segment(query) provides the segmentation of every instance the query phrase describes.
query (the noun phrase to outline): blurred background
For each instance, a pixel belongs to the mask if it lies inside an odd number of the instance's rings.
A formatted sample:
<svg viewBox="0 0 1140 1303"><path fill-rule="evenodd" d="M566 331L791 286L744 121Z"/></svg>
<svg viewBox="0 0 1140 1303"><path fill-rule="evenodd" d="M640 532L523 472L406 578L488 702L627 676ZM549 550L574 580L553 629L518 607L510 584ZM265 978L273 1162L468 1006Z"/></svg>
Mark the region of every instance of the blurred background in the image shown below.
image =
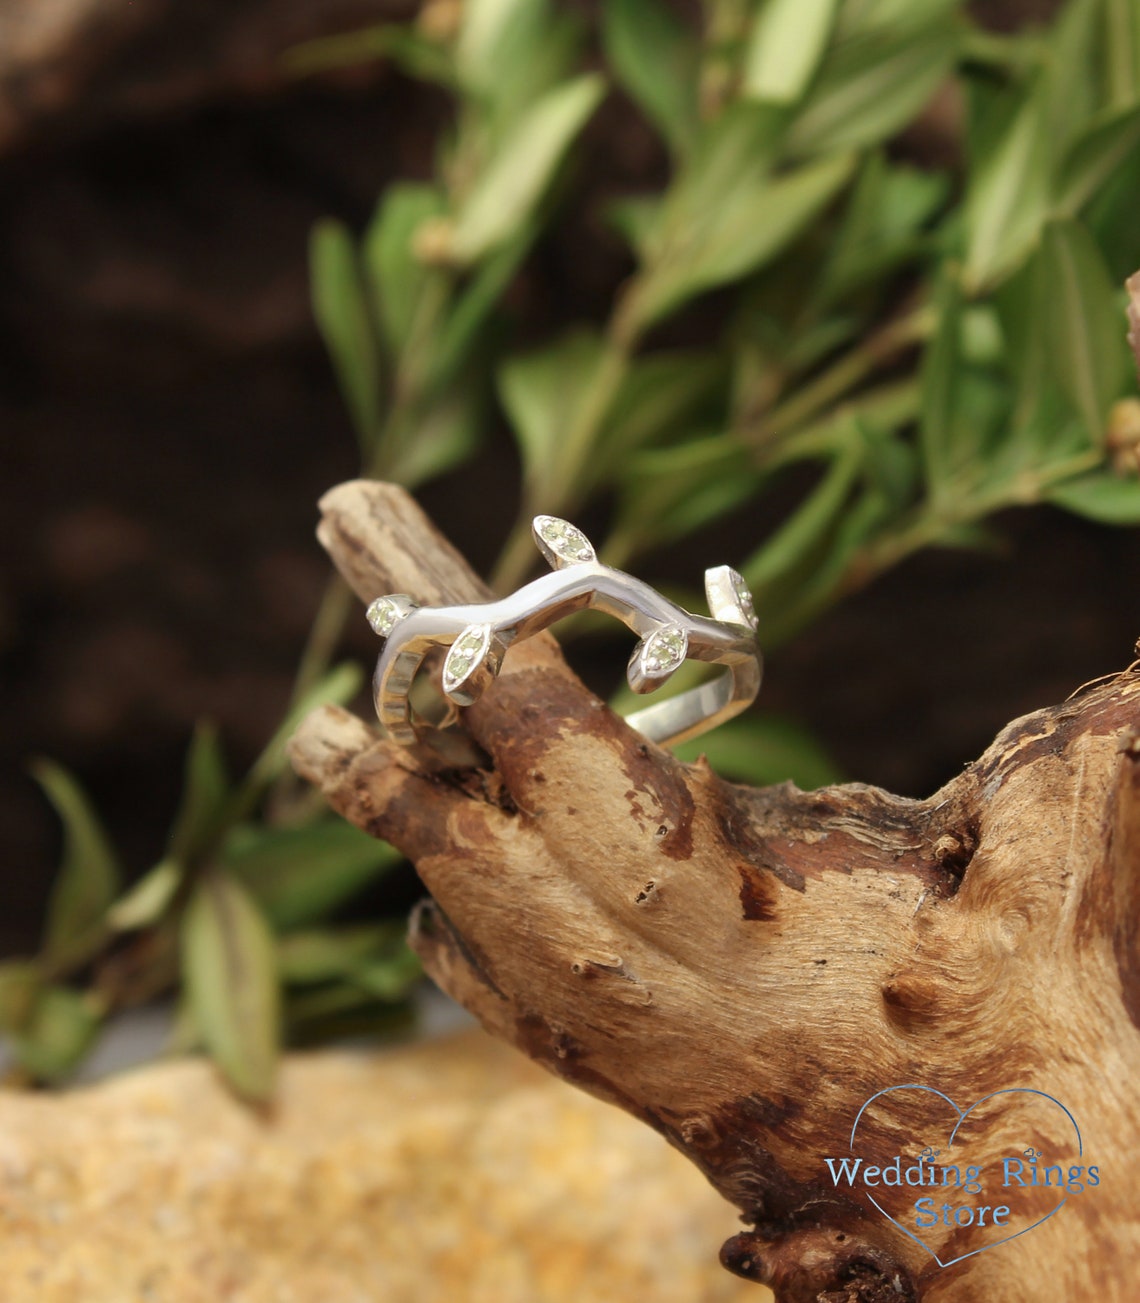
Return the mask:
<svg viewBox="0 0 1140 1303"><path fill-rule="evenodd" d="M4 452L0 586L0 823L0 949L6 957L36 953L63 847L59 821L27 767L36 756L64 765L88 794L130 883L163 858L195 722L212 719L233 772L251 763L282 720L329 569L313 535L318 495L362 464L344 384L313 314L312 230L329 217L329 241L363 235L389 186L441 176L440 145L455 123L455 95L382 42L313 46L319 38L399 22L446 45L463 7L370 0L69 0L48 6L0 0L0 423ZM785 722L824 771L922 797L955 774L1013 716L1060 700L1084 681L1128 665L1139 630L1140 539L1133 528L1112 527L1045 503L1016 508L999 499L984 538L934 538L865 583L838 588L769 652L759 711ZM604 71L614 87L585 118L540 229L509 273L495 305L499 356L543 349L577 323L604 323L639 259L605 212L614 199L664 188L683 165L603 33L602 6L559 6L581 29L577 68ZM510 391L483 403L477 441L415 489L424 506L485 574L500 556L524 498ZM806 460L683 532L632 552L627 566L651 581L692 592L705 565L744 562L818 487L820 465ZM864 149L908 168L945 174L950 197L966 191L968 98L948 66L915 106ZM1019 93L1032 78L1031 51L1059 7L1043 0L990 0L967 9L980 38L962 62L977 80ZM723 350L732 288L716 283L645 333L653 350ZM406 865L362 886L336 919L400 918L420 890ZM633 483L618 478L558 507L603 541ZM918 261L888 269L890 297L849 315L848 332L876 329L926 281ZM601 691L611 692L629 649L587 640L572 656ZM793 250L806 281L823 265L836 231L825 226ZM365 663L375 654L375 639L354 609L342 653ZM685 31L707 21L699 5L664 6ZM1120 287L1128 253L1106 237L1108 272ZM934 231L954 198L939 198L920 221ZM803 369L815 376L833 354L825 343ZM1119 400L1135 392L1135 376L1116 381ZM916 364L901 352L891 377ZM323 334L337 338L326 301Z"/></svg>

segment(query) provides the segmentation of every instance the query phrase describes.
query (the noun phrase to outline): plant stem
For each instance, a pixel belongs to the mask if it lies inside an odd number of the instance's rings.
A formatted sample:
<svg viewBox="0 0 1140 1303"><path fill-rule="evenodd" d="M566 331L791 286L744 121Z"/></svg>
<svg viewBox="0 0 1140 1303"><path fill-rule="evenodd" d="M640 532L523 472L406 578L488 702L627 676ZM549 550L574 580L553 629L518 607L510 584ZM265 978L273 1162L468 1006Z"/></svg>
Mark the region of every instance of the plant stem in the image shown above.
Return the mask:
<svg viewBox="0 0 1140 1303"><path fill-rule="evenodd" d="M540 488L524 488L522 507L493 571L491 582L497 592L510 591L522 581L533 563L534 553L530 535L532 517L537 511L562 512L574 509L580 501L582 490L582 475L619 390L627 374L637 341L637 333L629 307L633 297L627 292L611 317L599 365L581 404L576 411L562 443L556 451L551 468Z"/></svg>
<svg viewBox="0 0 1140 1303"><path fill-rule="evenodd" d="M810 421L829 405L843 397L870 375L907 348L924 340L932 333L936 323L935 311L928 305L924 305L905 316L889 322L796 391L784 402L741 429L740 436L745 443L762 446Z"/></svg>
<svg viewBox="0 0 1140 1303"><path fill-rule="evenodd" d="M291 705L302 698L325 673L337 646L355 600L350 588L339 575L334 575L327 582L299 663L291 695Z"/></svg>
<svg viewBox="0 0 1140 1303"><path fill-rule="evenodd" d="M855 591L917 551L937 543L951 528L975 523L1006 507L1033 505L1042 502L1051 487L1104 464L1100 449L1090 449L1048 467L1016 477L985 492L942 503L936 511L924 503L911 521L893 534L888 534L855 554L837 590L837 596Z"/></svg>

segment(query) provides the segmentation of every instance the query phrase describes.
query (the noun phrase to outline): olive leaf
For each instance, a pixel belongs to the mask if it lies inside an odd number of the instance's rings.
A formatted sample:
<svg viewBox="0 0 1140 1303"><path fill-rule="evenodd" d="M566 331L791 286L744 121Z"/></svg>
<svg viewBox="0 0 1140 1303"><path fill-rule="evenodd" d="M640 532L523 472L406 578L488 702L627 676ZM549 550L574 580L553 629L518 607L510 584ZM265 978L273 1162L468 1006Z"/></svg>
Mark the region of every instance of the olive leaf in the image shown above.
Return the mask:
<svg viewBox="0 0 1140 1303"><path fill-rule="evenodd" d="M391 846L364 833L341 819L322 818L312 823L290 828L268 828L255 824L243 824L233 829L222 851L221 862L253 896L266 916L276 928L290 928L322 919L399 862L402 857Z"/></svg>
<svg viewBox="0 0 1140 1303"><path fill-rule="evenodd" d="M89 1050L98 1032L101 1020L97 999L91 994L54 984L40 987L33 996L30 1008L18 1029L9 1033L8 1039L16 1061L35 1079L51 1084L63 1080L72 1074Z"/></svg>
<svg viewBox="0 0 1140 1303"><path fill-rule="evenodd" d="M297 985L310 985L350 976L367 964L379 962L401 955L405 947L406 928L402 922L386 923L322 929L308 929L292 932L279 939L277 951L279 974L284 982Z"/></svg>
<svg viewBox="0 0 1140 1303"><path fill-rule="evenodd" d="M691 763L703 755L716 772L734 781L763 786L790 781L805 792L843 780L841 771L811 731L789 717L749 713L729 721L703 737L683 744L674 751L678 759Z"/></svg>
<svg viewBox="0 0 1140 1303"><path fill-rule="evenodd" d="M925 472L932 497L936 500L946 492L951 478L973 451L968 442L958 438L960 427L957 408L962 366L962 292L953 268L944 275L937 298L938 328L923 360L922 371L922 401L919 432Z"/></svg>
<svg viewBox="0 0 1140 1303"><path fill-rule="evenodd" d="M786 150L794 156L860 149L881 142L911 120L929 101L951 72L959 44L958 26L936 14L936 20L918 30L889 26L837 43L829 51L787 134Z"/></svg>
<svg viewBox="0 0 1140 1303"><path fill-rule="evenodd" d="M191 1010L209 1053L234 1089L247 1100L264 1103L273 1093L280 1040L280 995L274 941L268 922L247 891L230 873L210 871L202 875L184 914L182 929L183 974Z"/></svg>
<svg viewBox="0 0 1140 1303"><path fill-rule="evenodd" d="M819 481L797 509L741 567L741 572L754 594L801 566L834 526L849 497L863 463L864 449L861 443L854 441L834 458Z"/></svg>
<svg viewBox="0 0 1140 1303"><path fill-rule="evenodd" d="M685 535L732 510L755 493L758 482L763 478L750 453L735 434L698 430L691 440L668 447L636 452L623 461L618 514L611 545L632 551Z"/></svg>
<svg viewBox="0 0 1140 1303"><path fill-rule="evenodd" d="M484 113L488 113L494 126L510 124L525 112L529 112L540 96L567 76L578 57L583 32L579 17L543 0L470 0L462 6L462 20L454 54L461 89Z"/></svg>
<svg viewBox="0 0 1140 1303"><path fill-rule="evenodd" d="M1134 0L1103 0L1106 26L1105 39L1108 91L1110 104L1115 107L1128 107L1140 103L1140 12Z"/></svg>
<svg viewBox="0 0 1140 1303"><path fill-rule="evenodd" d="M376 316L392 356L399 356L409 344L428 282L440 278L441 272L425 264L415 251L414 242L417 231L430 219L442 215L446 201L437 187L426 184L399 183L387 189L365 234L362 247L363 258L375 304Z"/></svg>
<svg viewBox="0 0 1140 1303"><path fill-rule="evenodd" d="M742 82L743 93L748 97L780 103L793 103L803 95L826 50L840 0L764 0L753 22L745 55Z"/></svg>
<svg viewBox="0 0 1140 1303"><path fill-rule="evenodd" d="M343 223L327 218L316 224L310 239L311 294L314 316L333 364L355 428L363 457L368 458L380 423L381 363L359 267L355 243Z"/></svg>
<svg viewBox="0 0 1140 1303"><path fill-rule="evenodd" d="M1075 217L1116 173L1126 159L1140 147L1140 105L1096 118L1073 142L1059 170L1053 213L1059 217Z"/></svg>
<svg viewBox="0 0 1140 1303"><path fill-rule="evenodd" d="M724 178L724 188L695 181L678 191L678 201L663 213L644 278L638 285L633 313L642 329L664 318L698 294L749 275L780 253L835 197L852 177L856 161L851 155L833 155L774 176L760 163L743 158L737 175Z"/></svg>
<svg viewBox="0 0 1140 1303"><path fill-rule="evenodd" d="M32 772L64 823L63 862L49 899L45 946L48 958L58 958L85 944L104 925L106 912L118 893L121 874L116 855L93 807L74 778L54 762L42 758L31 765Z"/></svg>
<svg viewBox="0 0 1140 1303"><path fill-rule="evenodd" d="M548 90L509 131L457 212L448 239L448 256L457 265L470 265L518 232L535 207L573 141L595 110L605 93L605 83L597 74L586 74Z"/></svg>
<svg viewBox="0 0 1140 1303"><path fill-rule="evenodd" d="M602 11L602 38L606 56L621 87L663 135L676 155L683 156L692 146L698 126L697 81L700 50L696 40L659 0L607 0Z"/></svg>
<svg viewBox="0 0 1140 1303"><path fill-rule="evenodd" d="M547 482L556 458L556 452L587 393L602 356L602 342L595 332L578 329L545 349L511 359L502 366L497 376L499 395L511 422L520 451L525 479L534 502L540 502L551 486Z"/></svg>
<svg viewBox="0 0 1140 1303"><path fill-rule="evenodd" d="M1025 97L993 144L978 160L971 173L965 201L966 248L964 278L968 287L975 293L1010 273L1031 250L1050 211L1052 162L1048 115L1048 95L1042 78Z"/></svg>
<svg viewBox="0 0 1140 1303"><path fill-rule="evenodd" d="M831 304L867 284L877 280L922 252L921 231L948 199L950 182L943 173L923 171L910 166L889 164L878 151L865 161L821 272L815 296L821 307Z"/></svg>
<svg viewBox="0 0 1140 1303"><path fill-rule="evenodd" d="M1130 368L1124 337L1126 321L1098 247L1086 228L1077 221L1059 221L1047 226L1043 247L1050 360L1062 388L1092 436L1103 439L1110 405L1121 391Z"/></svg>
<svg viewBox="0 0 1140 1303"><path fill-rule="evenodd" d="M107 911L107 921L116 931L129 931L151 926L164 915L174 899L185 878L184 864L175 859L164 859L145 875Z"/></svg>
<svg viewBox="0 0 1140 1303"><path fill-rule="evenodd" d="M186 865L211 845L220 828L230 790L230 786L216 728L210 721L200 721L195 728L185 762L182 798L172 829L167 856L174 862Z"/></svg>
<svg viewBox="0 0 1140 1303"><path fill-rule="evenodd" d="M1048 493L1048 501L1069 511L1106 525L1121 526L1132 526L1140 524L1140 479L1133 475L1126 477L1117 475L1107 470L1100 470L1063 482Z"/></svg>

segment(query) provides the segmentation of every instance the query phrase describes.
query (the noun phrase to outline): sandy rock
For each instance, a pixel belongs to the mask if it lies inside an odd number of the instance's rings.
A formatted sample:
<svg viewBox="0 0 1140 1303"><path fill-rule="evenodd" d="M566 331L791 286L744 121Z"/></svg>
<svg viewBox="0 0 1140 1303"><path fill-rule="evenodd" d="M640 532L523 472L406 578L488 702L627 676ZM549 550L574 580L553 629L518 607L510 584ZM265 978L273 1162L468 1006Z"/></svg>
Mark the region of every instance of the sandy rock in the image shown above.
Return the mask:
<svg viewBox="0 0 1140 1303"><path fill-rule="evenodd" d="M716 1264L719 1243L740 1228L735 1216L689 1164L641 1124L555 1080L481 1032L375 1055L332 1053L293 1057L284 1068L279 1102L271 1117L259 1118L235 1104L203 1062L156 1065L67 1096L0 1095L0 1301L14 1303L494 1303L763 1303L769 1292L733 1279Z"/></svg>

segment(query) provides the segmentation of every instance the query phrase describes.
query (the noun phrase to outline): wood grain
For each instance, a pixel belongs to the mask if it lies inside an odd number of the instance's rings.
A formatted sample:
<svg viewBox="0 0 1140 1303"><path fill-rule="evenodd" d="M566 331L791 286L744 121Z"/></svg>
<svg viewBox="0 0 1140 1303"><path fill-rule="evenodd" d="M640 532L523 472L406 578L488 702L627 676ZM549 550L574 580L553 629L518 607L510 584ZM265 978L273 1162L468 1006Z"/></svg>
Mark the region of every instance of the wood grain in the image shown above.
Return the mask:
<svg viewBox="0 0 1140 1303"><path fill-rule="evenodd" d="M928 800L908 800L856 783L803 793L789 784L757 790L726 783L705 764L683 765L633 732L567 672L551 639L516 648L509 669L462 723L488 759L464 770L441 769L424 747L402 752L336 710L310 716L293 742L293 762L346 818L411 854L433 897L413 919L412 940L433 977L492 1031L559 1076L641 1118L690 1158L753 1228L725 1244L721 1260L740 1275L772 1286L782 1303L1086 1299L1132 1299L1140 1245L1133 1157L1140 1150L1137 901L1135 738L1140 720L1140 674L1133 668L1007 726L981 758ZM978 1254L987 1237L973 1226L932 1231L943 1266L855 1189L831 1181L823 1157L847 1153L859 1107L878 1090L912 1081L936 1088L965 1108L993 1091L1046 1091L1080 1118L1085 1163L1099 1164L1100 1181L1030 1233ZM362 599L396 589L433 603L482 592L465 564L398 488L355 482L325 496L321 540ZM989 1169L1028 1139L1047 1155L1065 1148L1064 1119L1025 1111L1027 1096L1003 1095L977 1113L970 1158ZM868 1112L863 1152L882 1158L904 1150L927 1122L914 1099Z"/></svg>

